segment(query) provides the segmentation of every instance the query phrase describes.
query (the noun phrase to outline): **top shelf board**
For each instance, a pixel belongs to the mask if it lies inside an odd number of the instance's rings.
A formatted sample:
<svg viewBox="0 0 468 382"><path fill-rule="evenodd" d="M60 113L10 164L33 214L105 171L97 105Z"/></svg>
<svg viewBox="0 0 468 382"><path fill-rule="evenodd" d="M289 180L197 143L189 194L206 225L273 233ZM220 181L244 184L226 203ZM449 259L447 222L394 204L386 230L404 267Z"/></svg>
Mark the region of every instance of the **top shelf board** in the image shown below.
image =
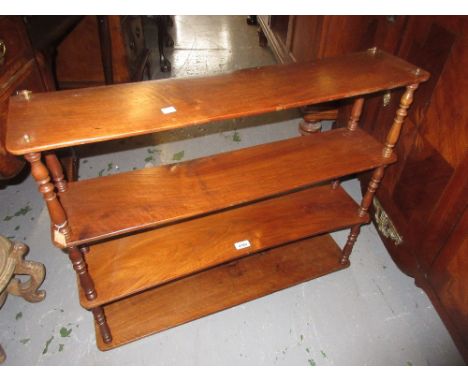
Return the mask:
<svg viewBox="0 0 468 382"><path fill-rule="evenodd" d="M362 95L422 82L428 79L429 74L399 58L378 50L355 53L340 57L330 58L312 62L251 68L215 76L169 79L46 93L31 94L27 97L19 95L10 98L6 147L12 153L18 155L153 133L220 120L249 116Z"/></svg>

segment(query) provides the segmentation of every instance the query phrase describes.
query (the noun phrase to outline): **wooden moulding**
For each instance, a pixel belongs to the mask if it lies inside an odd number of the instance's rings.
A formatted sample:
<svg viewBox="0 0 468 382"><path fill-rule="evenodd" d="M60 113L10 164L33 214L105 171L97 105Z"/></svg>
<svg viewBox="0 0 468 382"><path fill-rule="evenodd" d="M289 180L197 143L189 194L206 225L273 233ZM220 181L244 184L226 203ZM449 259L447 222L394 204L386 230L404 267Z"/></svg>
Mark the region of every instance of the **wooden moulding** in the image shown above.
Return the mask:
<svg viewBox="0 0 468 382"><path fill-rule="evenodd" d="M147 289L253 253L307 237L369 222L367 217L358 217L358 206L341 187L333 189L327 184L277 198L264 201L200 218L113 240L91 246L90 251L86 256L88 270L95 283L98 298L88 301L80 288L80 303L87 309L108 303ZM249 247L236 249L235 243L249 241Z"/></svg>
<svg viewBox="0 0 468 382"><path fill-rule="evenodd" d="M69 183L67 191L59 195L71 228L71 238L66 242L68 246L85 244L115 236L176 222L286 193L328 180L393 163L396 159L395 155L385 159L381 155L384 146L362 130L350 131L343 129L337 129L310 137L299 137L225 153L177 164L145 169L98 178Z"/></svg>
<svg viewBox="0 0 468 382"><path fill-rule="evenodd" d="M33 94L29 97L15 96L10 99L7 126L6 148L12 153L18 155L134 136L170 130L215 121L249 116L369 94L385 89L391 89L425 81L429 77L428 73L398 58L378 50L370 50L339 57L334 57L312 62L252 68L210 77L159 80L75 90ZM176 110L170 113L162 112L170 106Z"/></svg>
<svg viewBox="0 0 468 382"><path fill-rule="evenodd" d="M347 267L339 263L341 251L330 235L323 235L279 247L226 264L208 270L161 286L104 306L104 312L114 340L108 344L104 343L96 326L97 345L100 350L108 350L124 344L234 306Z"/></svg>

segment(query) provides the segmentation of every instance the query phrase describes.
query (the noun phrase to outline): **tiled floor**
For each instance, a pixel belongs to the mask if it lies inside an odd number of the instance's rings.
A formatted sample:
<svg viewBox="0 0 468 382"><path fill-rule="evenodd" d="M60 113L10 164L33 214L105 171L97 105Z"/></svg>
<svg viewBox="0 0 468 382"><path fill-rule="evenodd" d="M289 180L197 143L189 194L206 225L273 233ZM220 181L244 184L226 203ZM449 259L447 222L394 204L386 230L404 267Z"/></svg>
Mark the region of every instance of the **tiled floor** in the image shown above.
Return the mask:
<svg viewBox="0 0 468 382"><path fill-rule="evenodd" d="M43 262L48 270L43 287L47 292L46 300L33 305L11 295L0 312L0 341L7 353L6 365L422 365L459 365L463 362L448 333L425 294L415 286L413 281L398 270L383 246L373 226L366 226L362 231L352 255L350 268L297 286L155 335L111 351L103 353L96 348L91 314L79 307L74 274L66 255L50 244L48 213L32 179L28 179L0 190L0 232L28 244L31 250L28 258ZM192 128L183 133L171 133L120 141L112 144L91 146L81 151L81 177L86 178L189 159L298 135L297 131L298 115L294 111ZM275 63L270 50L257 47L256 27L247 26L244 17L176 17L174 30L175 48L168 53L173 66L172 74L177 76L202 75L240 68ZM345 182L345 187L353 197L360 198L357 180ZM155 47L156 28L148 23L149 42ZM344 245L347 230L332 234L339 244Z"/></svg>

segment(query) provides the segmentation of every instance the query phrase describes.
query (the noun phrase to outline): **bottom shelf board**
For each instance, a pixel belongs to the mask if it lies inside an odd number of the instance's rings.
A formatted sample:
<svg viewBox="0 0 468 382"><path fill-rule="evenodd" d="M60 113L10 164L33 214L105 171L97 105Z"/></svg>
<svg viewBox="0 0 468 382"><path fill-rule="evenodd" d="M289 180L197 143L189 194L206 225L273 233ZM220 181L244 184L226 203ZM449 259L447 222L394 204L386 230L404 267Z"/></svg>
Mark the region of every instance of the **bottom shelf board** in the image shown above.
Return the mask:
<svg viewBox="0 0 468 382"><path fill-rule="evenodd" d="M150 335L237 305L347 267L339 262L341 251L330 235L322 235L282 246L215 267L179 280L174 281L104 306L104 312L114 340L108 344L103 342L97 326L96 331L97 345L100 350L108 350Z"/></svg>

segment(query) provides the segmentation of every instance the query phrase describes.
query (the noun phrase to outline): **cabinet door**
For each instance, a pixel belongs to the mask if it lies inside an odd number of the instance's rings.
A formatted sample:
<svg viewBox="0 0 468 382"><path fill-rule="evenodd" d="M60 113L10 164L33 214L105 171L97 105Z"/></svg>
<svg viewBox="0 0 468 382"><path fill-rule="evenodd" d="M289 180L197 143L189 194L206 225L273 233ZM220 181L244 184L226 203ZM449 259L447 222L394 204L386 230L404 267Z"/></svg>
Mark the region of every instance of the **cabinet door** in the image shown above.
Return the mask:
<svg viewBox="0 0 468 382"><path fill-rule="evenodd" d="M463 215L452 232L448 241L432 265L428 275L428 279L443 306L448 313L450 322L456 329L459 334L460 338L454 338L460 343L459 347L464 354L464 358L468 358L468 285L467 281L468 267L468 209L465 208ZM468 190L465 188L465 195Z"/></svg>
<svg viewBox="0 0 468 382"><path fill-rule="evenodd" d="M401 269L414 277L417 263L427 271L447 237L459 215L460 174L466 171L465 158L468 145L468 109L468 94L461 89L467 89L467 77L464 69L468 66L467 31L468 26L467 17L417 16L409 19L398 55L431 72L431 78L416 91L414 103L411 108L396 149L399 160L397 164L389 167L378 191L377 196L404 241L399 246L383 236L386 246ZM391 102L387 107L381 106L375 117L364 114L364 128L381 141L385 140L402 92L391 93Z"/></svg>

